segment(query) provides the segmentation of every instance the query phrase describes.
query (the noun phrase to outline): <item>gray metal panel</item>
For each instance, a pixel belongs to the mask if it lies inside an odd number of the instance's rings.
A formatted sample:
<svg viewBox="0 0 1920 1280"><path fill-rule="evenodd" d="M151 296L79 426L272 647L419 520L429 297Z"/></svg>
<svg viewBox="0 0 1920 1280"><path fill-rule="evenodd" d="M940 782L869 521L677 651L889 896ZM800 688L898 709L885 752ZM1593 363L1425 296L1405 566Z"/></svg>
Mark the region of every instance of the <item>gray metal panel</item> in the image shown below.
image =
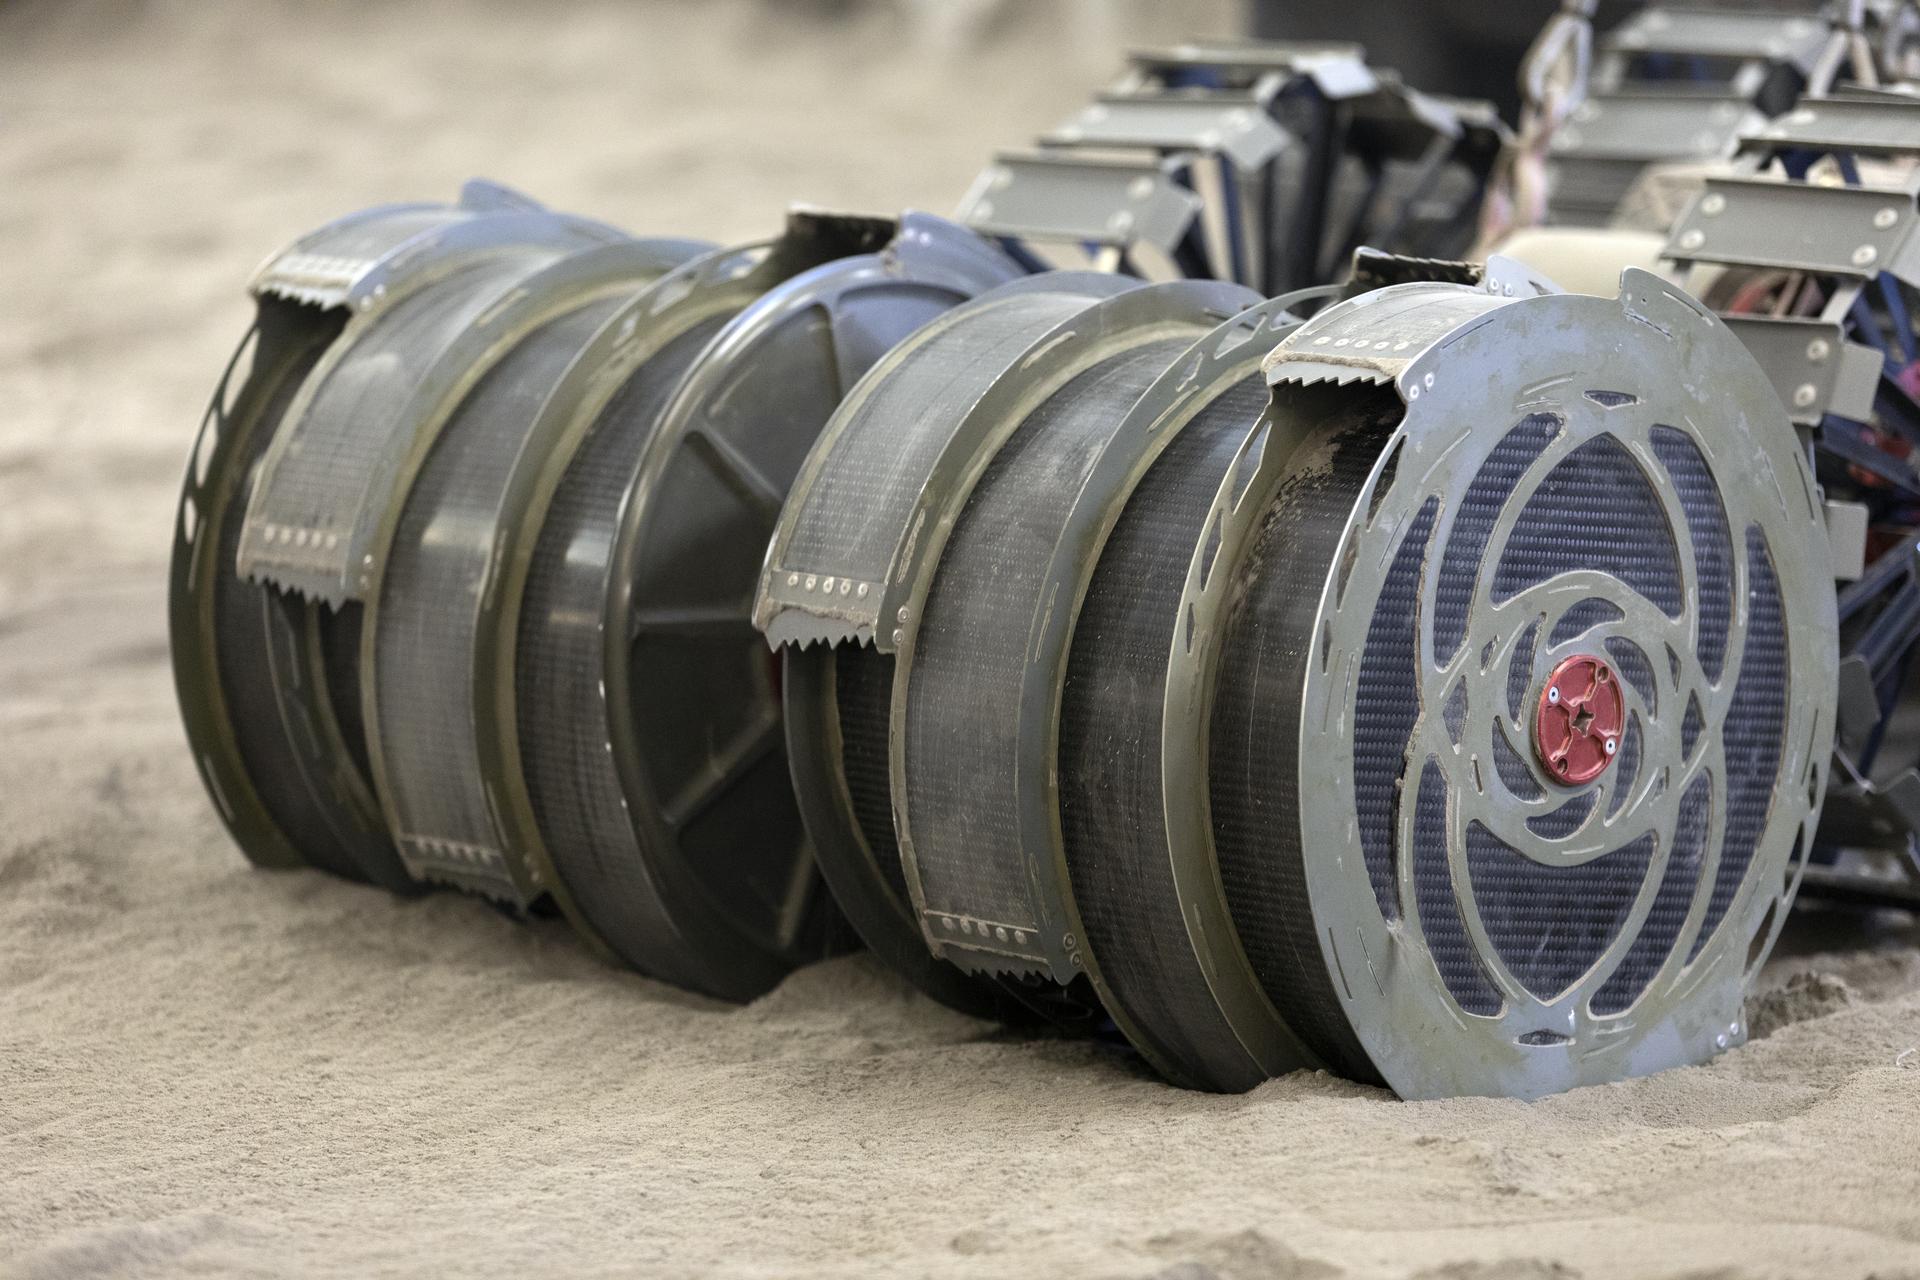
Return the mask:
<svg viewBox="0 0 1920 1280"><path fill-rule="evenodd" d="M1007 153L1001 153L979 178L960 209L959 220L977 232L990 235L1122 246L1141 241L1169 253L1182 241L1200 210L1201 198L1175 184L1161 159L1144 156L1138 159L1081 156L1058 153Z"/></svg>
<svg viewBox="0 0 1920 1280"><path fill-rule="evenodd" d="M1206 98L1107 96L1087 107L1039 139L1045 146L1102 146L1177 151L1202 151L1222 154L1244 171L1267 163L1288 145L1288 134L1256 105L1246 100L1223 102Z"/></svg>
<svg viewBox="0 0 1920 1280"><path fill-rule="evenodd" d="M1722 319L1761 364L1796 425L1813 426L1830 414L1862 422L1872 421L1874 397L1881 377L1881 355L1872 348L1847 341L1842 324L1823 320L1729 315Z"/></svg>
<svg viewBox="0 0 1920 1280"><path fill-rule="evenodd" d="M1804 98L1791 112L1750 131L1741 141L1742 152L1794 147L1904 156L1920 149L1920 98L1888 98Z"/></svg>
<svg viewBox="0 0 1920 1280"><path fill-rule="evenodd" d="M1827 24L1814 17L1798 14L1646 8L1601 39L1601 48L1610 52L1674 54L1770 61L1790 65L1804 72L1812 67L1826 44Z"/></svg>
<svg viewBox="0 0 1920 1280"><path fill-rule="evenodd" d="M1917 219L1913 195L1902 191L1863 187L1832 187L1759 178L1708 178L1704 191L1674 228L1662 255L1680 261L1808 270L1864 279L1881 272L1908 270L1908 244Z"/></svg>
<svg viewBox="0 0 1920 1280"><path fill-rule="evenodd" d="M1823 504L1832 557L1834 578L1838 581L1856 581L1864 574L1866 565L1865 548L1869 527L1869 509L1862 503L1826 499Z"/></svg>
<svg viewBox="0 0 1920 1280"><path fill-rule="evenodd" d="M1682 158L1719 156L1731 152L1741 132L1764 122L1764 117L1746 101L1734 97L1708 101L1695 96L1637 93L1593 97L1576 109L1570 122L1553 135L1550 152L1557 157L1634 160L1644 162Z"/></svg>

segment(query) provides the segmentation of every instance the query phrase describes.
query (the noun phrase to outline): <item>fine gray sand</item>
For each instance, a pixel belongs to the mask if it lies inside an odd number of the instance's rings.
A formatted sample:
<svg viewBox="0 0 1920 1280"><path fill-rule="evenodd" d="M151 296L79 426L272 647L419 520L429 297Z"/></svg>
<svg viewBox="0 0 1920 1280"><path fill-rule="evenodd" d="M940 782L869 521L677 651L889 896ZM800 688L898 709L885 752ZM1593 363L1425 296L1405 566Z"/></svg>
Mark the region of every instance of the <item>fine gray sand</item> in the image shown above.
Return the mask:
<svg viewBox="0 0 1920 1280"><path fill-rule="evenodd" d="M713 1004L601 966L551 921L523 928L477 902L446 896L405 904L319 876L251 872L218 825L185 752L167 670L162 589L175 480L206 396L248 318L241 284L261 256L312 224L370 202L446 196L480 172L637 231L738 238L768 231L788 199L870 209L951 207L985 156L1061 116L1108 73L1119 36L1219 27L1215 7L1086 29L1091 6L1040 5L971 54L897 47L885 22L825 35L807 6L215 5L179 0L141 5L0 4L0 1042L0 1274L17 1275L833 1275L1537 1278L1541 1277L1920 1277L1920 932L1899 922L1802 921L1753 1013L1757 1041L1708 1066L1551 1099L1410 1104L1324 1076L1288 1078L1232 1099L1179 1093L1100 1045L1019 1038L935 1008L859 957L813 967L744 1010Z"/></svg>

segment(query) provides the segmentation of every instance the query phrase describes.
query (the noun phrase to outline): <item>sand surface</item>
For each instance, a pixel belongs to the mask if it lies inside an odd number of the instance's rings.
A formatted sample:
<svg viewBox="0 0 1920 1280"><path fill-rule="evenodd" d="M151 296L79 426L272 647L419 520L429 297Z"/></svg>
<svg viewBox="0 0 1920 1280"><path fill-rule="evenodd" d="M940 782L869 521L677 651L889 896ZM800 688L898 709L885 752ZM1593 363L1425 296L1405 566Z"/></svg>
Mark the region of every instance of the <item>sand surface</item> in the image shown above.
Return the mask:
<svg viewBox="0 0 1920 1280"><path fill-rule="evenodd" d="M378 200L445 196L478 172L637 230L736 239L768 231L789 198L858 208L951 207L984 156L1064 114L1111 66L1116 29L1069 37L1060 18L1031 16L984 51L943 59L895 51L881 25L825 37L791 6L217 5L182 1L131 6L0 4L0 1274L12 1276L873 1274L1290 1277L1920 1277L1920 935L1910 925L1805 921L1769 974L1752 1044L1706 1067L1529 1104L1481 1100L1412 1105L1326 1077L1290 1077L1236 1099L1178 1093L1107 1047L1016 1037L938 1009L857 957L810 968L750 1008L724 1008L600 966L554 923L524 927L454 896L404 904L315 875L251 872L225 837L187 761L167 671L161 602L175 479L208 392L248 316L240 284L266 252L321 219ZM1212 17L1158 12L1157 23L1206 27Z"/></svg>

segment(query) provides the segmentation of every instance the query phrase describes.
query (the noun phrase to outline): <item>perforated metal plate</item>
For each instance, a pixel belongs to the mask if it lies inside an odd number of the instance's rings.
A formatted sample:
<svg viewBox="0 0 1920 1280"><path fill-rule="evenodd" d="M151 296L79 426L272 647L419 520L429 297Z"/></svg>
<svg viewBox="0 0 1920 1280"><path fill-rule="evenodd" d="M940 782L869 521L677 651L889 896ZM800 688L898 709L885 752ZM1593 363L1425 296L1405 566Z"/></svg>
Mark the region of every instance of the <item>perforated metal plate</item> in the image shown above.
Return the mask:
<svg viewBox="0 0 1920 1280"><path fill-rule="evenodd" d="M1476 1093L1528 1096L1700 1060L1743 1038L1745 982L1777 932L1825 788L1836 643L1824 529L1806 461L1765 379L1728 330L1691 299L1643 272L1626 272L1621 298L1479 296L1457 286L1403 285L1330 309L1289 336L1268 363L1276 420L1307 424L1307 440L1285 460L1266 454L1247 497L1263 513L1261 535L1200 594L1227 599L1209 740L1210 790L1221 875L1241 938L1276 1005L1320 1057L1357 1076L1375 1072L1405 1097ZM1610 662L1625 698L1627 729L1597 781L1570 787L1544 770L1531 736L1535 709L1553 700L1547 673L1579 654Z"/></svg>
<svg viewBox="0 0 1920 1280"><path fill-rule="evenodd" d="M772 644L859 641L891 653L911 584L925 572L930 534L953 514L991 455L994 428L1011 429L977 408L1025 354L1052 338L1068 337L1089 302L1140 287L1137 281L1101 274L1054 272L1002 286L930 323L894 348L847 396L808 456L780 515L755 599L753 621Z"/></svg>
<svg viewBox="0 0 1920 1280"><path fill-rule="evenodd" d="M398 215L404 229L427 223L408 237L383 237L378 262L355 262L327 284L331 289L350 277L352 324L305 383L260 465L237 556L241 575L332 606L363 597L372 582L370 546L398 499L397 489L432 438L416 424L437 424L471 386L496 335L487 323L526 280L570 254L626 239L611 228L518 203L462 204L449 218L407 209ZM284 292L314 272L296 265L333 256L320 244L268 267L262 280ZM355 218L342 239L363 239L368 228Z"/></svg>
<svg viewBox="0 0 1920 1280"><path fill-rule="evenodd" d="M521 766L562 906L579 926L636 967L715 994L744 998L765 989L793 964L823 951L832 921L788 781L775 668L753 631L749 615L768 535L794 472L848 386L898 340L958 302L1017 274L1017 267L965 231L927 215L909 214L900 223L807 216L754 267L725 266L667 292L710 317L622 379L607 377L583 357L582 374L617 386L557 488L527 575L513 657Z"/></svg>

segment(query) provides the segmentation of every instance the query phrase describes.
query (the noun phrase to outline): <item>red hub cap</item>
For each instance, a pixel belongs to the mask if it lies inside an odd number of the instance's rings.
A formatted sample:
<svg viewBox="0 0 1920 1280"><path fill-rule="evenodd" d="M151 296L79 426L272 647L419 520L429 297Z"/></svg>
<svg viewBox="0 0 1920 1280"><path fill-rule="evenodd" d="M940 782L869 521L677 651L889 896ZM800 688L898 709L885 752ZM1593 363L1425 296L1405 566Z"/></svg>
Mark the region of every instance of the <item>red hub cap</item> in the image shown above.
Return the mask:
<svg viewBox="0 0 1920 1280"><path fill-rule="evenodd" d="M1604 772L1616 756L1624 723L1624 701L1616 675L1604 660L1589 656L1575 656L1560 663L1552 672L1540 697L1534 725L1534 749L1549 776L1570 786L1590 781Z"/></svg>

